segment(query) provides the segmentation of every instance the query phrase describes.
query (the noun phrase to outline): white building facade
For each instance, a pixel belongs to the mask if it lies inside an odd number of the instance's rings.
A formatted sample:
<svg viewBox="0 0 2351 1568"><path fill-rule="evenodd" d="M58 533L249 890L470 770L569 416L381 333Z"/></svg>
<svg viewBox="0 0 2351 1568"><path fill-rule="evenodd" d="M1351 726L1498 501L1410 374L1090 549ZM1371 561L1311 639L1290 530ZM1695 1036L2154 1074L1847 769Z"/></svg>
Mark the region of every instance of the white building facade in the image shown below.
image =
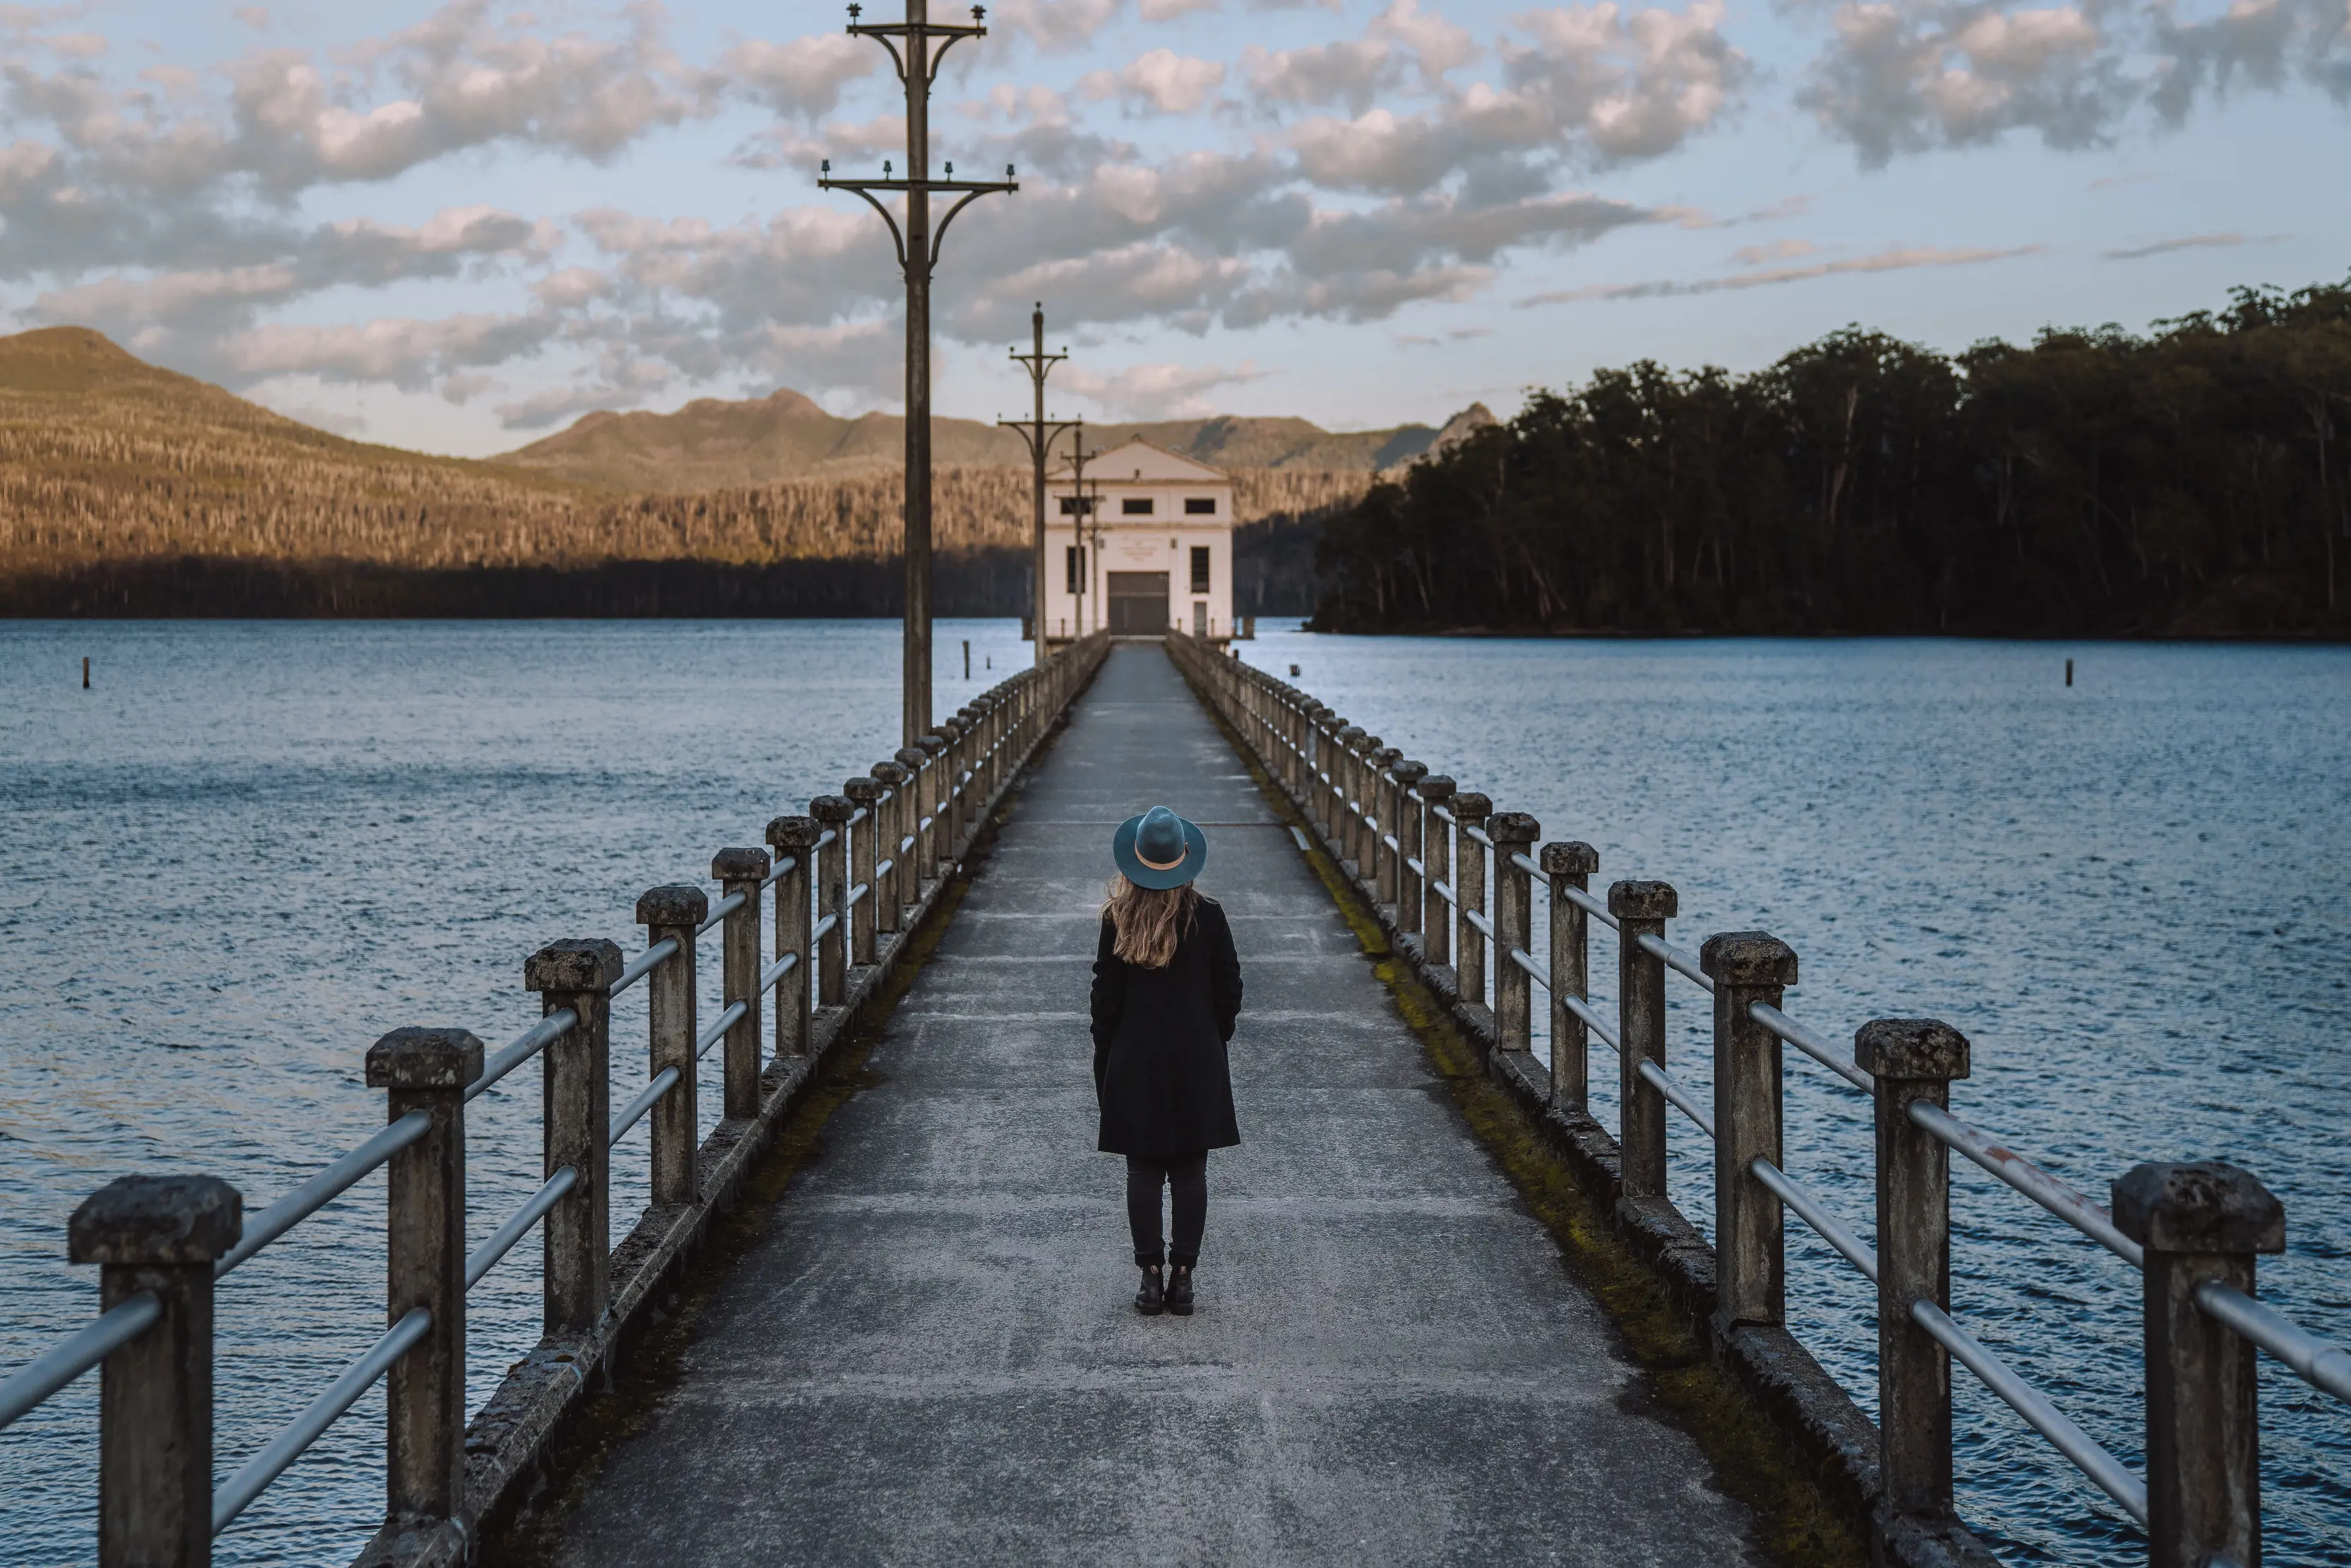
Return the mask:
<svg viewBox="0 0 2351 1568"><path fill-rule="evenodd" d="M1155 636L1174 627L1221 643L1234 637L1232 544L1234 525L1232 481L1219 471L1139 439L1088 457L1081 482L1068 464L1048 477L1047 498L1045 632L1051 644L1105 627L1114 634Z"/></svg>

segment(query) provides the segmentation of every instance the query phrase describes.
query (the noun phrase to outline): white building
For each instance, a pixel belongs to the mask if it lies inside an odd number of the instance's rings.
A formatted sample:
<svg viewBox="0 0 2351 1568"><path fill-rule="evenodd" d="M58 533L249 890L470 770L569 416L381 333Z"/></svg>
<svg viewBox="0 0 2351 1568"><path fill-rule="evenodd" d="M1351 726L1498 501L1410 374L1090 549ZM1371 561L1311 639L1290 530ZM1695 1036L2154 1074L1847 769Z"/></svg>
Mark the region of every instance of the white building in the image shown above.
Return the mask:
<svg viewBox="0 0 2351 1568"><path fill-rule="evenodd" d="M1088 458L1083 467L1082 496L1077 476L1067 463L1048 477L1045 626L1049 643L1059 643L1105 626L1114 634L1156 635L1175 626L1222 643L1235 635L1232 604L1233 485L1226 474L1137 438Z"/></svg>

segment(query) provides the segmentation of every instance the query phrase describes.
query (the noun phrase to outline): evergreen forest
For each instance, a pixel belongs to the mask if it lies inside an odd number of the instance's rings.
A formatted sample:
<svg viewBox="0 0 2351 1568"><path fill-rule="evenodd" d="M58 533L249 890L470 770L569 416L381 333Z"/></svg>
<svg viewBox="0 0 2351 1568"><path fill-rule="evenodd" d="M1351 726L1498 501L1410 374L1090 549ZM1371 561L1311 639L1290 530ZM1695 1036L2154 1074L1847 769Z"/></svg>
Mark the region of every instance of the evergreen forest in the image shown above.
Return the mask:
<svg viewBox="0 0 2351 1568"><path fill-rule="evenodd" d="M1953 357L1852 327L1749 374L1671 371L1649 361L1597 372L1581 388L1534 392L1516 419L1464 440L1330 516L1318 548L1318 630L2344 638L2351 626L2351 284L2233 289L2228 308L2156 322L2143 336L2117 328L2043 330L2029 348L1987 340Z"/></svg>

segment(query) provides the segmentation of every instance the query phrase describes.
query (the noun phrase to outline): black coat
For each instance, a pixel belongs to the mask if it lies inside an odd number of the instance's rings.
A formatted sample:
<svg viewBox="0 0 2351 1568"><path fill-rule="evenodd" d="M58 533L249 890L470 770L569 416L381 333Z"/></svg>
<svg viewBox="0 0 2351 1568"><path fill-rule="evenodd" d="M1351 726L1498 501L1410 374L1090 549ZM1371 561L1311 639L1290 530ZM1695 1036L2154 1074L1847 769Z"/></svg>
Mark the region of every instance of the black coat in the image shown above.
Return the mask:
<svg viewBox="0 0 2351 1568"><path fill-rule="evenodd" d="M1202 896L1191 929L1181 935L1176 955L1165 968L1148 969L1129 964L1114 955L1114 926L1106 916L1102 924L1092 991L1093 1071L1101 1109L1100 1150L1159 1159L1239 1143L1226 1050L1236 1024L1244 988L1229 927L1220 905Z"/></svg>

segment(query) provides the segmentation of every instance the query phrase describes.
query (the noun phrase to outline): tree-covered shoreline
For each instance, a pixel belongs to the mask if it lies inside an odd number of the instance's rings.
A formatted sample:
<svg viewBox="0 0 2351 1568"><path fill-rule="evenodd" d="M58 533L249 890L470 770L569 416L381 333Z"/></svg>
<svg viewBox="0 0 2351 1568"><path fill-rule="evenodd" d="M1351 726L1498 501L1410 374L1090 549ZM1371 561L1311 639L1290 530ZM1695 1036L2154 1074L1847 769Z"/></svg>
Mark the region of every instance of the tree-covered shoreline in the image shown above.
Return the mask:
<svg viewBox="0 0 2351 1568"><path fill-rule="evenodd" d="M2351 638L2351 283L2298 289L2237 288L2227 309L2157 322L2142 336L2116 328L2044 330L2029 348L1989 340L1951 358L1855 327L1828 336L1752 374L1670 371L1650 362L1597 372L1580 389L1535 392L1516 419L1468 438L1331 517L1319 546L1319 631L1812 634Z"/></svg>

